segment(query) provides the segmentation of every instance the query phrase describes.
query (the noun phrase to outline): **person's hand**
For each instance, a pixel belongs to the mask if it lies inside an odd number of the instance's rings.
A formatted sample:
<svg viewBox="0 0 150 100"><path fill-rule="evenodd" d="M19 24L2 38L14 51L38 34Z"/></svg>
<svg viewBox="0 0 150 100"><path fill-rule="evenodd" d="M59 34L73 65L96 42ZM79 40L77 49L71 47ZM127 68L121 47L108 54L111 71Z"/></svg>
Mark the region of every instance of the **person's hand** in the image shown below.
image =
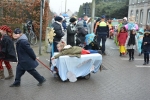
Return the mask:
<svg viewBox="0 0 150 100"><path fill-rule="evenodd" d="M52 57L51 60L54 60L55 58L56 57Z"/></svg>
<svg viewBox="0 0 150 100"><path fill-rule="evenodd" d="M144 42L144 45L148 44L146 43L148 42Z"/></svg>

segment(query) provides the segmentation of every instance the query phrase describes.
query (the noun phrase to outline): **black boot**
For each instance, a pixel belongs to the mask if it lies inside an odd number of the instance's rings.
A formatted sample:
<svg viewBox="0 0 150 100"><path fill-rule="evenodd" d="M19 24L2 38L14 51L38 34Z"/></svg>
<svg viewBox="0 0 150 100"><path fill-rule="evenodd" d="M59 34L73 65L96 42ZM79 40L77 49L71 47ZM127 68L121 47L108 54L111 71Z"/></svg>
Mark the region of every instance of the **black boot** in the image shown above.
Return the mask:
<svg viewBox="0 0 150 100"><path fill-rule="evenodd" d="M131 61L131 57L130 56L129 61Z"/></svg>
<svg viewBox="0 0 150 100"><path fill-rule="evenodd" d="M15 82L8 87L19 87L20 85L20 83L17 83Z"/></svg>
<svg viewBox="0 0 150 100"><path fill-rule="evenodd" d="M43 83L46 82L46 79L42 76L43 79L41 83L40 81L37 85L38 86L42 86Z"/></svg>
<svg viewBox="0 0 150 100"><path fill-rule="evenodd" d="M147 64L149 64L149 60L147 60Z"/></svg>
<svg viewBox="0 0 150 100"><path fill-rule="evenodd" d="M122 53L120 51L120 56L122 56Z"/></svg>
<svg viewBox="0 0 150 100"><path fill-rule="evenodd" d="M132 61L134 61L134 57L132 57Z"/></svg>

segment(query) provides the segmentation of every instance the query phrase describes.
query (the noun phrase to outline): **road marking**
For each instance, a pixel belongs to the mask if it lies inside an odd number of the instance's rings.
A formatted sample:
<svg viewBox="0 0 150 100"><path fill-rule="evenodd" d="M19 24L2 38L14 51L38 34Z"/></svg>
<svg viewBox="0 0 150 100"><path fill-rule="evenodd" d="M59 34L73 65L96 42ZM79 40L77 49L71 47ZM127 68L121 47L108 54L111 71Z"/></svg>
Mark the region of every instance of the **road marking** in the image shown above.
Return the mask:
<svg viewBox="0 0 150 100"><path fill-rule="evenodd" d="M110 47L110 49L120 49L118 48Z"/></svg>
<svg viewBox="0 0 150 100"><path fill-rule="evenodd" d="M150 67L150 66L144 65L134 65L137 67Z"/></svg>
<svg viewBox="0 0 150 100"><path fill-rule="evenodd" d="M133 60L145 60L141 58L140 58L136 58ZM129 58L121 58L121 60L129 60Z"/></svg>

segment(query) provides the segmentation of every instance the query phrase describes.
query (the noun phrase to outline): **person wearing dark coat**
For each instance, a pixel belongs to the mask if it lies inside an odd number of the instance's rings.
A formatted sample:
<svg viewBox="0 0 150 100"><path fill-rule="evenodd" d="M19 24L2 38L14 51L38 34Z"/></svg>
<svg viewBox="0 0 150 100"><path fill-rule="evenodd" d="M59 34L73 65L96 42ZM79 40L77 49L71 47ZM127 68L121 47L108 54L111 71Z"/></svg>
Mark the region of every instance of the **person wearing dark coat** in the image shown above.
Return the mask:
<svg viewBox="0 0 150 100"><path fill-rule="evenodd" d="M12 33L12 31L8 26L4 25L3 24L0 28L1 37L0 38L0 79L9 79L13 77L14 77L12 67L9 62L9 61L13 62L17 62L16 54L14 46L14 44L11 37ZM9 76L7 77L4 76L4 69L2 64L4 61L4 65L5 64L8 71Z"/></svg>
<svg viewBox="0 0 150 100"><path fill-rule="evenodd" d="M144 34L143 40L141 48L143 53L144 53L144 64L143 65L149 64L149 60L150 46L150 32L149 31L145 31Z"/></svg>
<svg viewBox="0 0 150 100"><path fill-rule="evenodd" d="M58 42L60 42L60 41L64 35L64 30L62 24L63 18L59 16L56 16L55 19L55 21L52 25L53 29L54 27L54 33L57 35L54 36L53 43L54 52L58 52L57 47Z"/></svg>
<svg viewBox="0 0 150 100"><path fill-rule="evenodd" d="M40 86L47 80L37 72L35 68L38 66L38 62L36 60L36 56L32 48L31 48L27 38L25 34L22 34L21 30L18 28L17 27L14 31L13 38L16 39L17 39L16 42L16 47L18 58L18 62L16 70L16 73L15 82L9 86L12 87L16 87L20 86L21 80L22 75L27 71L30 74L39 82L37 85Z"/></svg>
<svg viewBox="0 0 150 100"><path fill-rule="evenodd" d="M75 41L76 27L76 19L75 18L71 18L70 21L70 23L67 28L67 45L75 46Z"/></svg>

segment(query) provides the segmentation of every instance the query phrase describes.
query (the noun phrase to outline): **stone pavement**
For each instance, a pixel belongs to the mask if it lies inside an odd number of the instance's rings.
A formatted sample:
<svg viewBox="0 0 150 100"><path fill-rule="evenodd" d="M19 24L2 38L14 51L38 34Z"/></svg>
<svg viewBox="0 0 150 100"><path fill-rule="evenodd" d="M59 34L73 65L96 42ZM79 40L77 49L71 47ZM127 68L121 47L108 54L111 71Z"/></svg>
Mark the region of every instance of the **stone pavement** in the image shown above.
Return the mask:
<svg viewBox="0 0 150 100"><path fill-rule="evenodd" d="M118 48L113 42L113 40L109 39L107 41L106 51L107 55L103 57L103 66L107 69L98 72L95 74L91 74L91 78L89 80L81 79L74 83L68 82L62 82L58 79L53 77L49 71L40 64L38 68L37 69L38 72L45 77L47 81L46 82L43 86L39 87L35 85L38 83L32 76L27 73L22 77L22 80L21 87L11 88L9 86L12 82L13 84L14 79L8 80L0 80L0 100L150 100L150 77L149 79L150 73L150 65L146 67L143 66L143 56L139 57L137 53L135 53L135 61L131 62L128 61L128 55L120 58ZM49 53L43 53L42 56L38 56L38 46L34 46L36 47L33 47L35 52L41 61L42 61L47 65L49 65ZM16 63L12 63L14 73L15 73ZM5 75L7 75L7 71L5 69Z"/></svg>

